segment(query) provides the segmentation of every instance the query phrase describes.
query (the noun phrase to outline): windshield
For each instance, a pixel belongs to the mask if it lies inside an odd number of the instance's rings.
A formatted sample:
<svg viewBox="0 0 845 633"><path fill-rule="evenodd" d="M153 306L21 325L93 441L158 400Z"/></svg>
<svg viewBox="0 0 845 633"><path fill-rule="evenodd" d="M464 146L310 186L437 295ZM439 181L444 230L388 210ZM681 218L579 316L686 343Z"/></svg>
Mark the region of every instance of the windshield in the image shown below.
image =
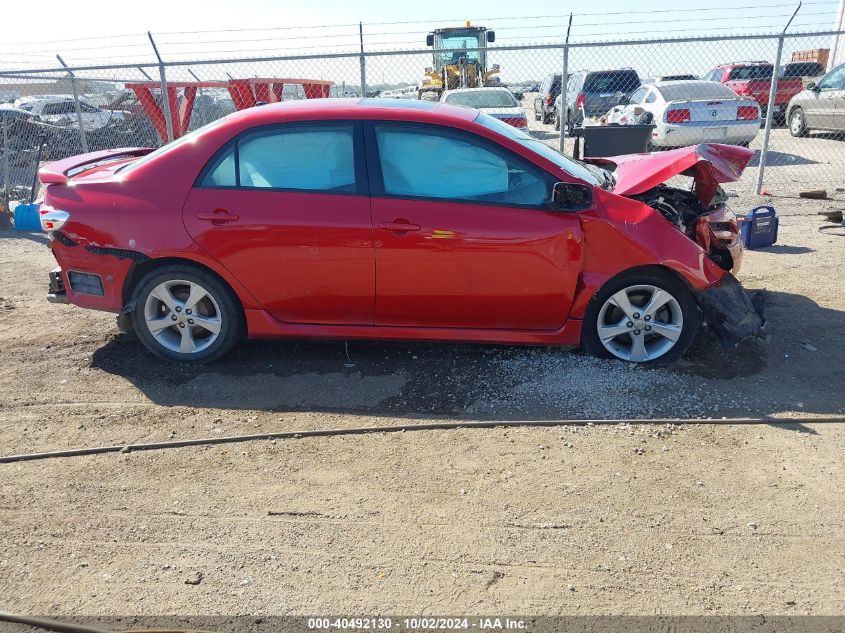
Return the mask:
<svg viewBox="0 0 845 633"><path fill-rule="evenodd" d="M558 152L551 147L516 128L489 115L480 112L475 122L515 141L551 161L572 176L592 185L603 186L608 183L612 183L612 175L607 171L596 166L587 164L564 155ZM612 184L605 187L612 189Z"/></svg>
<svg viewBox="0 0 845 633"><path fill-rule="evenodd" d="M699 82L660 85L657 88L667 102L672 101L700 100L705 99L733 99L737 97L735 92L723 84L706 81Z"/></svg>
<svg viewBox="0 0 845 633"><path fill-rule="evenodd" d="M179 138L172 142L162 146L150 153L140 158L117 169L114 173L121 172L129 172L140 166L149 162L185 144L195 142L199 136L221 124L226 120L225 117L213 121Z"/></svg>
<svg viewBox="0 0 845 633"><path fill-rule="evenodd" d="M518 107L518 104L513 96L509 91L496 89L481 89L472 91L449 93L445 97L443 102L454 105L467 106L475 108L499 108Z"/></svg>
<svg viewBox="0 0 845 633"><path fill-rule="evenodd" d="M781 76L785 78L793 78L806 76L813 77L822 75L825 72L823 66L817 62L802 62L804 63L788 64L782 67Z"/></svg>
<svg viewBox="0 0 845 633"><path fill-rule="evenodd" d="M614 71L612 72L604 72L590 73L586 78L583 90L585 92L631 92L640 86L640 82L639 77L635 71Z"/></svg>
<svg viewBox="0 0 845 633"><path fill-rule="evenodd" d="M756 66L746 66L733 68L730 72L729 80L746 80L767 79L771 79L773 71L773 66L769 65L758 65Z"/></svg>
<svg viewBox="0 0 845 633"><path fill-rule="evenodd" d="M448 32L435 34L435 66L439 71L445 65L457 64L463 57L468 63L485 65L485 56L483 50L466 51L470 48L483 48L483 41L484 33L473 29L455 29Z"/></svg>

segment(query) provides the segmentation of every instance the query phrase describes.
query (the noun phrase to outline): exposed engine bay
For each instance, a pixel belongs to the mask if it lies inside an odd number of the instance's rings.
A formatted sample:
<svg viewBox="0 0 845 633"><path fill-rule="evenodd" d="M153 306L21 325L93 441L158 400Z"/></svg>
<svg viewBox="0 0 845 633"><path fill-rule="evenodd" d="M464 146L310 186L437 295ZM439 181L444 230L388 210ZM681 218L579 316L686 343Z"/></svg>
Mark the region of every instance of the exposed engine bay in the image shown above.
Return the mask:
<svg viewBox="0 0 845 633"><path fill-rule="evenodd" d="M739 238L739 230L735 214L726 206L727 197L722 187L717 187L714 195L708 205L703 205L695 192L661 184L640 194L631 196L656 210L692 240L699 244L721 268L730 271L738 267L739 262L735 262L729 247L734 246Z"/></svg>

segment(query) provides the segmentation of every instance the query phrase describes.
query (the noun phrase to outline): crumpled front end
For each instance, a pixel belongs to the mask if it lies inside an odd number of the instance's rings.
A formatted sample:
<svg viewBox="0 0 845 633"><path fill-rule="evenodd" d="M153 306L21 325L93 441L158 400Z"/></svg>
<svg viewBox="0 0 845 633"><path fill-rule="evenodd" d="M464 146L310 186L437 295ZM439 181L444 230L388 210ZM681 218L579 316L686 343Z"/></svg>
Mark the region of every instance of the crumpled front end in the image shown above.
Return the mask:
<svg viewBox="0 0 845 633"><path fill-rule="evenodd" d="M762 338L765 324L765 296L762 291L749 295L734 276L726 272L718 284L696 291L700 308L710 326L724 345L732 347L745 339Z"/></svg>

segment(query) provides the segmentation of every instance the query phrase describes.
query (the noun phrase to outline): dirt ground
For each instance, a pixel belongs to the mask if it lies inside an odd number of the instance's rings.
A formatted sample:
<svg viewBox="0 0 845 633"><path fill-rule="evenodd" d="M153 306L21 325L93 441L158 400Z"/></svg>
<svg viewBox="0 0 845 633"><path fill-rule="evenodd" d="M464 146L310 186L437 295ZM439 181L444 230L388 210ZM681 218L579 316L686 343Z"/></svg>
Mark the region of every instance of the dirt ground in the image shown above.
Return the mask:
<svg viewBox="0 0 845 633"><path fill-rule="evenodd" d="M773 199L782 217L779 244L747 254L739 279L750 289L767 289L770 340L727 350L703 334L683 360L669 369L645 370L559 350L494 346L344 342L250 342L211 367L180 368L156 361L133 337L117 333L113 315L46 303L46 281L54 262L42 235L0 232L0 443L2 455L56 449L287 430L395 424L434 419L553 420L564 418L677 417L703 420L679 425L607 425L416 432L258 442L212 447L69 458L0 465L0 609L50 615L482 613L547 614L845 614L845 465L845 296L841 284L845 232L816 215L821 209L845 207L842 193L831 202ZM732 416L766 416L766 425L727 425L706 422ZM733 206L746 209L757 201L741 192ZM843 423L801 422L816 416L839 416Z"/></svg>

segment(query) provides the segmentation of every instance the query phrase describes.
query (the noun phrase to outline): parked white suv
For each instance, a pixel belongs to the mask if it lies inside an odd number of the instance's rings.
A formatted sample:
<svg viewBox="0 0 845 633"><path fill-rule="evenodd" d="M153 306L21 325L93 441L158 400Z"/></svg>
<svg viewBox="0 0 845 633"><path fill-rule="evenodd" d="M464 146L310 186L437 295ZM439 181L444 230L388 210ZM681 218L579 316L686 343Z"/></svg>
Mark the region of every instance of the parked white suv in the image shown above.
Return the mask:
<svg viewBox="0 0 845 633"><path fill-rule="evenodd" d="M60 126L74 126L78 124L78 117L73 97L57 97L43 98L22 98L16 102L17 107L38 116L41 121ZM83 123L87 130L97 129L105 126L114 121L122 121L128 113L121 111L109 111L98 108L81 100L80 107Z"/></svg>

